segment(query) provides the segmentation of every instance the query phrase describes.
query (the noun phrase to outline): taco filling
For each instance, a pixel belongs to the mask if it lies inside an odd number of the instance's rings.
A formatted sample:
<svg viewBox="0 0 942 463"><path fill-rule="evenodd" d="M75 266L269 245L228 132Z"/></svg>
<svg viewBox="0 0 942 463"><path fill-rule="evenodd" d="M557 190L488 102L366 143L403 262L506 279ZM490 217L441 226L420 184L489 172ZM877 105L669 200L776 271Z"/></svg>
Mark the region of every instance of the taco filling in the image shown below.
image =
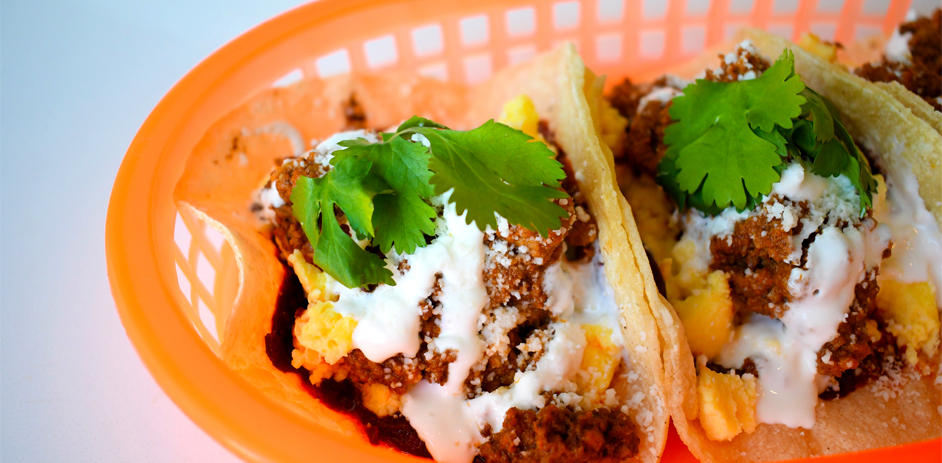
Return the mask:
<svg viewBox="0 0 942 463"><path fill-rule="evenodd" d="M761 423L798 428L814 428L819 401L836 400L866 386L876 394L895 398L899 385L937 371L942 280L939 229L918 193L918 184L912 173L884 170L852 140L832 103L803 84L788 50L774 63L745 41L733 52L720 56L720 68L708 69L693 83L669 75L650 83L621 82L610 93L609 123L626 125L625 136L612 144L620 185L632 209L655 273L663 276L663 292L678 314L697 367L697 419L709 440L723 441L754 432ZM938 40L934 41L936 77L938 81ZM914 64L921 48L912 49Z"/></svg>
<svg viewBox="0 0 942 463"><path fill-rule="evenodd" d="M291 367L303 373L315 392L345 388L368 413L358 415L364 426L383 418L400 420L399 432L422 439L416 450L389 438L383 443L450 462L574 461L615 462L635 457L652 416L625 385L637 381L623 335L619 307L604 271L605 262L598 243L599 227L577 183L572 166L528 98L522 96L506 104L500 122L515 130L504 139L481 131L479 140L518 156L501 162L511 170L544 169L552 181L542 187L528 186L526 211L548 205L555 221L536 216L524 227L493 211L491 220L469 217L475 212L466 200L486 204L499 199L482 192L471 196L459 186L432 191L431 179L404 163L386 163L387 169L400 169L387 179L389 184L364 188L364 176L348 164L354 149L371 157L382 144L396 144L393 153L436 151L438 131L403 134L408 122L393 136L364 129L339 132L304 154L282 160L258 194L256 209L270 226L282 259L293 269L305 291L308 305L289 318ZM358 214L350 212L363 190L379 195L392 189L386 207L427 217L428 223L373 219L369 233ZM335 202L322 201L320 219L299 211L299 203L319 194L336 184ZM521 167L521 151L538 143L551 158ZM427 197L408 198L406 188L389 179L418 178L409 188L426 191ZM340 233L356 247L343 249L325 240L329 233ZM373 263L350 265L338 262L352 255ZM429 120L415 126L446 131Z"/></svg>
<svg viewBox="0 0 942 463"><path fill-rule="evenodd" d="M916 17L915 12L910 12L906 22L896 29L885 45L884 54L881 60L873 63L866 63L854 70L856 74L872 82L897 82L911 92L924 100L937 111L942 111L942 9L936 9L930 17Z"/></svg>

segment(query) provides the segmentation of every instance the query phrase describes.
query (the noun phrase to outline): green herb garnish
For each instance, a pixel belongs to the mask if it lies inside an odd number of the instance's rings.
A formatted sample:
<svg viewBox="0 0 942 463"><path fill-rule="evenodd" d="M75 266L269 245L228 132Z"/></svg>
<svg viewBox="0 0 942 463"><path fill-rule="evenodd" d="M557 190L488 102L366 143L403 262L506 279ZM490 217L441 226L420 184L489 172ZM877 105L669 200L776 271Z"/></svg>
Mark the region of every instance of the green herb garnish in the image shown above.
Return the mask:
<svg viewBox="0 0 942 463"><path fill-rule="evenodd" d="M727 83L699 80L685 88L682 95L675 98L669 112L674 122L666 128L664 140L668 148L658 167L657 180L682 208L692 207L714 215L733 205L738 210L753 209L778 181L788 159L796 159L810 166L810 172L823 176L847 175L861 195L861 214L871 207L876 185L866 159L854 144L834 107L828 100L806 87L794 70L794 55L786 49L769 69L756 79Z"/></svg>
<svg viewBox="0 0 942 463"><path fill-rule="evenodd" d="M336 214L342 211L358 239L371 239L383 254L394 248L400 253L409 254L426 245L426 236L434 236L436 211L427 201L452 189L448 202L455 203L458 215L467 211L467 223L474 221L482 231L486 226L497 227L495 212L512 223L537 232L544 237L561 226L561 218L569 217L566 210L550 200L569 196L557 187L566 174L551 150L522 132L491 120L471 131L456 131L424 118L414 117L400 125L395 133L382 133L382 141L375 143L362 139L339 142L344 149L335 151L331 160L332 169L320 178L300 177L291 193L292 209L314 249L314 263L341 283L351 288L381 283L393 285L392 274L381 257L362 248L339 225ZM431 147L411 140L414 135L422 135Z"/></svg>

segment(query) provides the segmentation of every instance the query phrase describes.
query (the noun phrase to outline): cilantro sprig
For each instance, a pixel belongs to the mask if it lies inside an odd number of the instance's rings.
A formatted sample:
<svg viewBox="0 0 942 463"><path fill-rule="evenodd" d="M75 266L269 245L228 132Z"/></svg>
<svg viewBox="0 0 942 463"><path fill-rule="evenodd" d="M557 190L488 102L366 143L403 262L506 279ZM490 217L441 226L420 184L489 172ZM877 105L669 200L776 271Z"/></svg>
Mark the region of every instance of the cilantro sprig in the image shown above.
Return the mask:
<svg viewBox="0 0 942 463"><path fill-rule="evenodd" d="M675 98L669 112L674 122L666 128L664 140L668 148L658 167L657 180L682 208L692 207L713 215L732 205L738 210L753 209L772 189L789 159L795 159L809 166L812 173L823 176L847 175L861 195L861 215L872 206L872 193L877 189L867 159L858 149L842 123L836 109L828 100L805 86L794 70L794 55L787 48L771 67L756 79L728 83L699 80L685 88L682 95Z"/></svg>
<svg viewBox="0 0 942 463"><path fill-rule="evenodd" d="M313 262L344 285L351 288L383 283L394 285L392 274L380 256L362 247L342 229L337 217L343 215L358 240L369 240L383 255L394 248L398 253L409 254L426 245L426 236L434 236L436 211L429 203L430 197L452 191L448 201L455 204L458 215L467 211L466 221L484 230L486 226L497 227L495 212L512 223L537 232L543 236L560 227L562 218L568 217L567 210L550 200L569 196L557 186L566 175L554 154L544 143L536 142L528 135L492 120L471 131L456 131L427 119L415 116L399 126L395 133L383 133L381 142L372 143L362 138L339 142L343 149L334 152L330 162L333 168L320 178L300 177L291 193L292 211L315 250Z"/></svg>

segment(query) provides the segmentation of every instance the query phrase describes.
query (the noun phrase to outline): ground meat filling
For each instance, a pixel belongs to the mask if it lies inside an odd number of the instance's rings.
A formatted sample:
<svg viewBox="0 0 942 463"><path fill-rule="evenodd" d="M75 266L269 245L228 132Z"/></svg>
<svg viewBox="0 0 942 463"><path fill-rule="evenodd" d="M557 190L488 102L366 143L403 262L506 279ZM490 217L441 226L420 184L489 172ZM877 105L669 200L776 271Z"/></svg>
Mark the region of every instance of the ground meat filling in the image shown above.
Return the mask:
<svg viewBox="0 0 942 463"><path fill-rule="evenodd" d="M624 153L613 153L617 162L629 164L636 172L654 176L658 165L666 150L663 140L664 130L671 121L669 113L670 102L665 103L657 99L648 100L644 106L640 107L641 99L656 88L670 87L681 90L672 86L669 79L663 77L652 83L634 84L627 78L615 87L609 97L612 105L620 114L628 119L627 135Z"/></svg>
<svg viewBox="0 0 942 463"><path fill-rule="evenodd" d="M483 360L473 366L465 383L469 398L513 384L516 373L534 368L543 354L543 347L550 337L549 326L556 318L544 307L548 297L543 288L543 273L565 255L570 261L592 259L599 228L590 211L587 200L579 189L569 160L556 144L554 135L545 122L541 122L540 130L547 142L556 148L567 175L561 186L571 197L555 201L569 213L558 229L550 231L545 238L534 232L505 222L495 230L485 233L486 260L483 278L490 302L481 315L486 318L481 335L489 343ZM549 392L550 404L538 412L511 409L502 431L493 435L480 449L485 461L620 461L637 453L639 439L627 414L603 408L579 412L554 406ZM359 389L372 384L383 384L397 394L404 394L423 379L440 384L447 383L449 364L457 359L455 351L437 352L428 349L441 330L441 285L437 280L430 295L420 303L420 350L414 358L398 355L379 363L370 361L359 349L352 350L339 362L346 379ZM273 236L284 260L298 249L308 262L313 262L313 250L291 208L290 193L301 176L318 178L331 169L312 152L302 157L280 160L267 187L274 187L285 204L275 209ZM352 95L343 107L348 129L364 128L366 117ZM407 258L398 267L403 273L411 269ZM337 212L341 227L347 227L342 213ZM518 451L510 450L519 443Z"/></svg>
<svg viewBox="0 0 942 463"><path fill-rule="evenodd" d="M710 244L712 256L711 270L723 270L728 276L735 306L739 314L758 313L779 319L786 311L785 303L792 301L788 289L789 275L795 266L785 261L792 249L792 237L800 233L803 226L800 222L788 232L782 228L781 219L776 218L771 221L762 216L756 216L740 222L735 225L733 233L727 237L714 237ZM803 202L797 204L776 196L773 200L797 207L807 215L807 204Z"/></svg>
<svg viewBox="0 0 942 463"><path fill-rule="evenodd" d="M782 317L793 298L787 288L792 269L805 264L804 257L816 234L812 234L802 245L802 262L791 263L786 259L792 252L793 238L802 232L801 220L787 232L782 226L781 219L762 216L739 221L730 235L712 238L710 245L712 259L709 270L722 270L727 274L738 321L754 312L777 319ZM836 337L824 345L818 354L818 373L834 377L834 387L855 388L868 378L882 374L884 359L894 357L895 348L884 328L884 323L875 315L876 273L871 273L856 287L855 298L846 320L840 324ZM670 86L678 80L665 76L652 83L634 83L627 78L615 87L608 96L610 103L629 121L624 153L614 153L616 163L629 166L636 175L655 177L659 163L665 153L664 130L671 122L669 114L670 103L648 95ZM719 82L731 82L755 78L771 66L768 61L741 46L733 53L720 56L720 68L706 70L703 79ZM903 26L914 35L910 45L915 60L935 59L936 76L939 70L938 10L933 17L936 37L932 37L928 18ZM796 209L802 217L808 214L808 204L777 197L773 199ZM749 373L759 376L753 359L746 359L744 365L735 371L740 374ZM729 370L710 363L708 368L724 372ZM932 41L932 51L927 50L924 42ZM833 395L834 388L825 393Z"/></svg>
<svg viewBox="0 0 942 463"><path fill-rule="evenodd" d="M864 359L870 356L880 347L877 343L882 337L878 324L874 317L876 308L875 301L879 288L876 280L877 272L869 272L863 281L855 287L855 299L845 321L839 325L837 336L825 344L818 353L817 369L819 374L833 376L841 376L845 371L856 369Z"/></svg>
<svg viewBox="0 0 942 463"><path fill-rule="evenodd" d="M897 82L926 101L937 111L942 111L942 50L942 9L936 9L931 17L920 17L914 21L905 23L900 26L900 34L912 33L908 45L911 55L911 64L887 60L884 56L881 62L865 64L854 71L857 75L874 82Z"/></svg>
<svg viewBox="0 0 942 463"><path fill-rule="evenodd" d="M501 431L492 435L480 448L479 461L494 463L511 461L532 463L563 462L587 462L612 463L626 460L637 454L640 440L634 431L634 426L627 415L604 408L587 411L576 411L550 404L538 411L510 409L505 417Z"/></svg>
<svg viewBox="0 0 942 463"><path fill-rule="evenodd" d="M788 283L791 271L798 266L785 261L792 249L792 238L801 232L802 225L801 221L788 232L781 227L781 219L776 218L769 220L764 216L755 216L735 224L732 234L726 237L716 236L711 241L711 270L721 270L727 273L734 304L740 318L750 313L756 313L780 319L788 309L786 303L793 301L788 289ZM877 272L868 272L865 279L855 287L855 298L846 319L839 325L837 335L818 351L818 374L839 377L846 371L856 369L868 356L884 356L883 352L874 352L883 345L877 343L881 338L878 323L875 319L875 300L879 287L876 280ZM807 204L803 202L795 203L774 195L773 201L783 202L799 211L799 216L804 217L808 212ZM802 245L802 252L804 257L815 235L811 235Z"/></svg>
<svg viewBox="0 0 942 463"><path fill-rule="evenodd" d="M343 111L345 119L345 125L342 130L350 130L367 129L367 118L364 110L356 98L355 94L351 94L349 98L343 102Z"/></svg>
<svg viewBox="0 0 942 463"><path fill-rule="evenodd" d="M613 88L608 97L609 101L616 110L629 121L627 128L627 136L624 153L613 153L617 162L627 164L633 168L636 174L656 175L658 164L663 157L667 148L664 142L664 129L672 122L669 112L671 101L664 102L657 98L644 99L658 89L671 88L678 91L682 90L676 79L663 76L651 83L634 84L627 78ZM719 69L706 71L704 79L719 82L731 82L748 78L754 78L770 67L768 61L740 47L735 51L734 59L727 59L727 55L719 55L722 63Z"/></svg>

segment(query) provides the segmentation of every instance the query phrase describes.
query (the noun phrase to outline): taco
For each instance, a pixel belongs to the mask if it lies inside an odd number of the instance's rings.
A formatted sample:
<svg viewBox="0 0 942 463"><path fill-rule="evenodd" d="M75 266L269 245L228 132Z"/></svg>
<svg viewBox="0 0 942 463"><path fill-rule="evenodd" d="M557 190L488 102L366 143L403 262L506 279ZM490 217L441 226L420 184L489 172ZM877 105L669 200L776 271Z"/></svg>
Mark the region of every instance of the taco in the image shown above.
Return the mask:
<svg viewBox="0 0 942 463"><path fill-rule="evenodd" d="M665 444L668 416L656 324L645 299L641 274L627 245L627 229L609 163L602 156L592 111L597 110L603 81L588 72L570 45L498 74L480 86L467 87L392 73L305 81L263 92L216 124L195 149L174 194L180 208L191 211L222 232L233 248L240 270L239 289L222 338L222 360L274 401L322 426L439 461L657 461Z"/></svg>
<svg viewBox="0 0 942 463"><path fill-rule="evenodd" d="M884 45L881 56L876 60L855 65L854 73L875 84L892 95L917 115L942 133L942 9L937 8L930 16L919 17L911 10L906 21L898 27Z"/></svg>
<svg viewBox="0 0 942 463"><path fill-rule="evenodd" d="M660 326L672 418L679 434L693 454L703 461L769 461L838 453L895 445L939 436L942 431L939 365L939 308L942 304L941 201L939 158L940 134L886 92L782 39L760 31L745 30L727 53L703 57L651 83L623 81L609 92L601 126L625 127L621 137L610 136L617 179L630 205L625 222L636 223L638 234L629 233L632 250L644 273L646 294Z"/></svg>

